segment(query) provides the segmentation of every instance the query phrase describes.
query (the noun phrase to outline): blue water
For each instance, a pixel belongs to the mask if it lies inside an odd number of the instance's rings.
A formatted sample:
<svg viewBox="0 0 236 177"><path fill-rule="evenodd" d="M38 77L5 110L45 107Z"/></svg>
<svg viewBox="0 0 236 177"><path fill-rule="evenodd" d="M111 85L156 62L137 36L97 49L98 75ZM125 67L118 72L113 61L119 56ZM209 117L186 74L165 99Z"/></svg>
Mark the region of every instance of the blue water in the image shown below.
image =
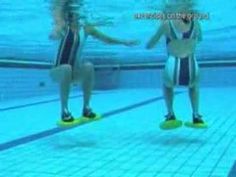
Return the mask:
<svg viewBox="0 0 236 177"><path fill-rule="evenodd" d="M48 75L48 68L7 66L1 62L14 63L23 60L31 63L36 61L50 64L54 62L59 42L49 40L48 36L52 27L52 19L50 15L50 0L1 0L0 6L0 121L0 177L110 177L236 177L236 111L235 98L236 82L235 57L236 21L234 20L236 7L236 1L230 0L198 1L196 8L203 13L209 13L210 19L201 22L203 29L203 40L197 47L197 58L201 62L200 109L210 128L202 130L190 129L184 126L179 129L171 131L164 131L159 129L159 124L164 118L166 112L162 90L162 66L154 68L144 65L150 63L158 64L166 59L166 52L164 39L151 51L145 50L145 44L155 31L160 22L153 20L135 20L133 14L143 12L154 12L161 8L161 3L153 0L112 0L108 1L96 0L84 0L81 4L83 12L87 14L90 21L98 21L107 25L96 26L99 30L121 39L137 39L141 41L140 45L130 48L122 46L110 46L90 37L85 45L84 57L98 64L117 64L138 63L142 65L137 69L117 67L113 69L109 68L95 73L97 81L93 92L92 105L93 109L102 115L103 119L70 129L64 129L57 127L56 123L60 118L60 105L57 85L51 81ZM177 117L184 121L190 121L192 114L187 90L183 88L177 88L175 94L175 102L174 107ZM82 98L81 89L75 85L70 95L69 106L75 117L81 116Z"/></svg>
<svg viewBox="0 0 236 177"><path fill-rule="evenodd" d="M99 21L107 24L97 28L116 37L126 39L138 39L142 43L138 46L131 49L121 46L112 46L106 45L92 38L89 38L86 46L85 55L90 57L99 56L105 52L107 57L113 57L118 55L119 59L126 60L151 60L151 61L161 59L165 56L165 46L164 39L153 51L146 51L144 47L146 43L156 30L156 27L159 22L155 20L134 20L134 14L144 12L154 12L161 9L161 2L150 0L145 0L137 1L133 0L125 1L127 0L100 1L93 2L90 0L84 0L82 9L92 21ZM0 33L1 40L0 45L1 52L0 57L19 58L33 60L46 61L50 61L54 58L57 47L57 43L49 40L48 35L51 29L53 21L50 15L50 0L39 0L15 1L1 0L0 24L1 28ZM198 0L196 8L202 13L209 13L210 20L202 20L202 24L204 41L199 45L197 53L200 59L232 59L236 54L233 46L235 45L236 23L234 19L235 14L236 2L232 0L222 1L224 0L217 0L213 2L209 2Z"/></svg>

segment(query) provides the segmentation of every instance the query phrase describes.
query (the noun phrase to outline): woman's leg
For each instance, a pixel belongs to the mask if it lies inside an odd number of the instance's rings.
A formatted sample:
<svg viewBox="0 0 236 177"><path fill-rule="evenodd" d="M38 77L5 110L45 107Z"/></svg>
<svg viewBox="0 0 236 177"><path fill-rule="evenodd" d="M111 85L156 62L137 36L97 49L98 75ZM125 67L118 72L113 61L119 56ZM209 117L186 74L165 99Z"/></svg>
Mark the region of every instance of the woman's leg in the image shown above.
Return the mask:
<svg viewBox="0 0 236 177"><path fill-rule="evenodd" d="M52 69L51 74L53 80L59 83L60 95L61 105L61 109L62 115L64 112L68 112L68 101L70 90L70 86L72 79L72 69L70 65L62 65Z"/></svg>

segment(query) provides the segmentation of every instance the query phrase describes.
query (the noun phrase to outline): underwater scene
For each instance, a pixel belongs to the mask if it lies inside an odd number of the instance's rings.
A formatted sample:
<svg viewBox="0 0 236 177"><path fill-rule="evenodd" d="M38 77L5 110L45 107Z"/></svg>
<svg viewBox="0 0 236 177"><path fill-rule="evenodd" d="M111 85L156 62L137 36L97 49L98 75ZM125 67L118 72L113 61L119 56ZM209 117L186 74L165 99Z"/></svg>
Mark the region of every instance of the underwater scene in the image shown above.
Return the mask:
<svg viewBox="0 0 236 177"><path fill-rule="evenodd" d="M0 177L236 177L236 19L236 1L228 0L106 0L0 0L0 155Z"/></svg>

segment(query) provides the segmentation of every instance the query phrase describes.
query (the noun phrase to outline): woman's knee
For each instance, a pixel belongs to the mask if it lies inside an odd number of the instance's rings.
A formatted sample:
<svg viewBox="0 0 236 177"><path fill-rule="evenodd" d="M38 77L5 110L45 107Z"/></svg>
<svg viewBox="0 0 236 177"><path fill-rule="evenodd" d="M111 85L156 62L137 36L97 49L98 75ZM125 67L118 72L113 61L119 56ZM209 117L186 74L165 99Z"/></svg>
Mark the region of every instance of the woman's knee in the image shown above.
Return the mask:
<svg viewBox="0 0 236 177"><path fill-rule="evenodd" d="M198 89L199 87L199 82L197 81L192 83L189 85L189 88L194 89Z"/></svg>
<svg viewBox="0 0 236 177"><path fill-rule="evenodd" d="M164 87L169 88L173 88L174 86L173 78L172 80L170 77L169 78L167 74L164 74L163 81L163 83Z"/></svg>
<svg viewBox="0 0 236 177"><path fill-rule="evenodd" d="M94 65L90 62L87 62L83 64L84 68L90 70L94 69Z"/></svg>
<svg viewBox="0 0 236 177"><path fill-rule="evenodd" d="M72 67L69 65L61 65L59 69L60 80L64 80L67 79L65 80L71 79L72 75Z"/></svg>
<svg viewBox="0 0 236 177"><path fill-rule="evenodd" d="M53 69L52 69L51 73L50 73L53 79L54 80L58 82L65 80L65 79L68 80L72 77L72 69L70 65L62 65L57 67Z"/></svg>
<svg viewBox="0 0 236 177"><path fill-rule="evenodd" d="M69 65L62 65L61 68L61 72L66 75L71 75L72 71L72 67Z"/></svg>
<svg viewBox="0 0 236 177"><path fill-rule="evenodd" d="M199 74L197 74L194 79L190 84L189 87L192 88L198 88L199 87L200 79Z"/></svg>
<svg viewBox="0 0 236 177"><path fill-rule="evenodd" d="M165 81L163 84L165 88L173 88L174 86L174 84L173 83L169 81Z"/></svg>
<svg viewBox="0 0 236 177"><path fill-rule="evenodd" d="M88 62L87 62L83 64L83 71L87 74L95 72L94 71L94 65L92 63Z"/></svg>

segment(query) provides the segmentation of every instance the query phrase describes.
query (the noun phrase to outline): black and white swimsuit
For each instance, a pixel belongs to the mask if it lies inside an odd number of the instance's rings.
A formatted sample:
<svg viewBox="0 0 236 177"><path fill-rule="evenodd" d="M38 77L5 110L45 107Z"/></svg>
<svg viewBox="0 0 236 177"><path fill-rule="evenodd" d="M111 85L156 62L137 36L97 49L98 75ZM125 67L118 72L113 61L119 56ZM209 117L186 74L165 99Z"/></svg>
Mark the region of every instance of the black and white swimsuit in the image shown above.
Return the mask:
<svg viewBox="0 0 236 177"><path fill-rule="evenodd" d="M165 74L168 80L170 80L172 85L177 85L188 86L195 81L196 78L198 73L198 65L194 54L190 55L190 56L183 58L176 57L171 55L168 55L168 59L165 68ZM194 33L195 24L193 20L191 24L190 30L184 33L177 32L172 22L170 20L169 24L170 30L170 36L172 37L166 37L166 44L168 45L172 40L185 39L194 39L195 37L195 31Z"/></svg>
<svg viewBox="0 0 236 177"><path fill-rule="evenodd" d="M70 27L68 27L64 36L62 40L61 41L60 46L58 52L56 61L55 66L63 65L64 64L68 64L72 66L72 68L73 68L76 62L76 60L78 57L81 61L81 55L85 40L85 34L84 29L82 26L78 33L73 32Z"/></svg>

